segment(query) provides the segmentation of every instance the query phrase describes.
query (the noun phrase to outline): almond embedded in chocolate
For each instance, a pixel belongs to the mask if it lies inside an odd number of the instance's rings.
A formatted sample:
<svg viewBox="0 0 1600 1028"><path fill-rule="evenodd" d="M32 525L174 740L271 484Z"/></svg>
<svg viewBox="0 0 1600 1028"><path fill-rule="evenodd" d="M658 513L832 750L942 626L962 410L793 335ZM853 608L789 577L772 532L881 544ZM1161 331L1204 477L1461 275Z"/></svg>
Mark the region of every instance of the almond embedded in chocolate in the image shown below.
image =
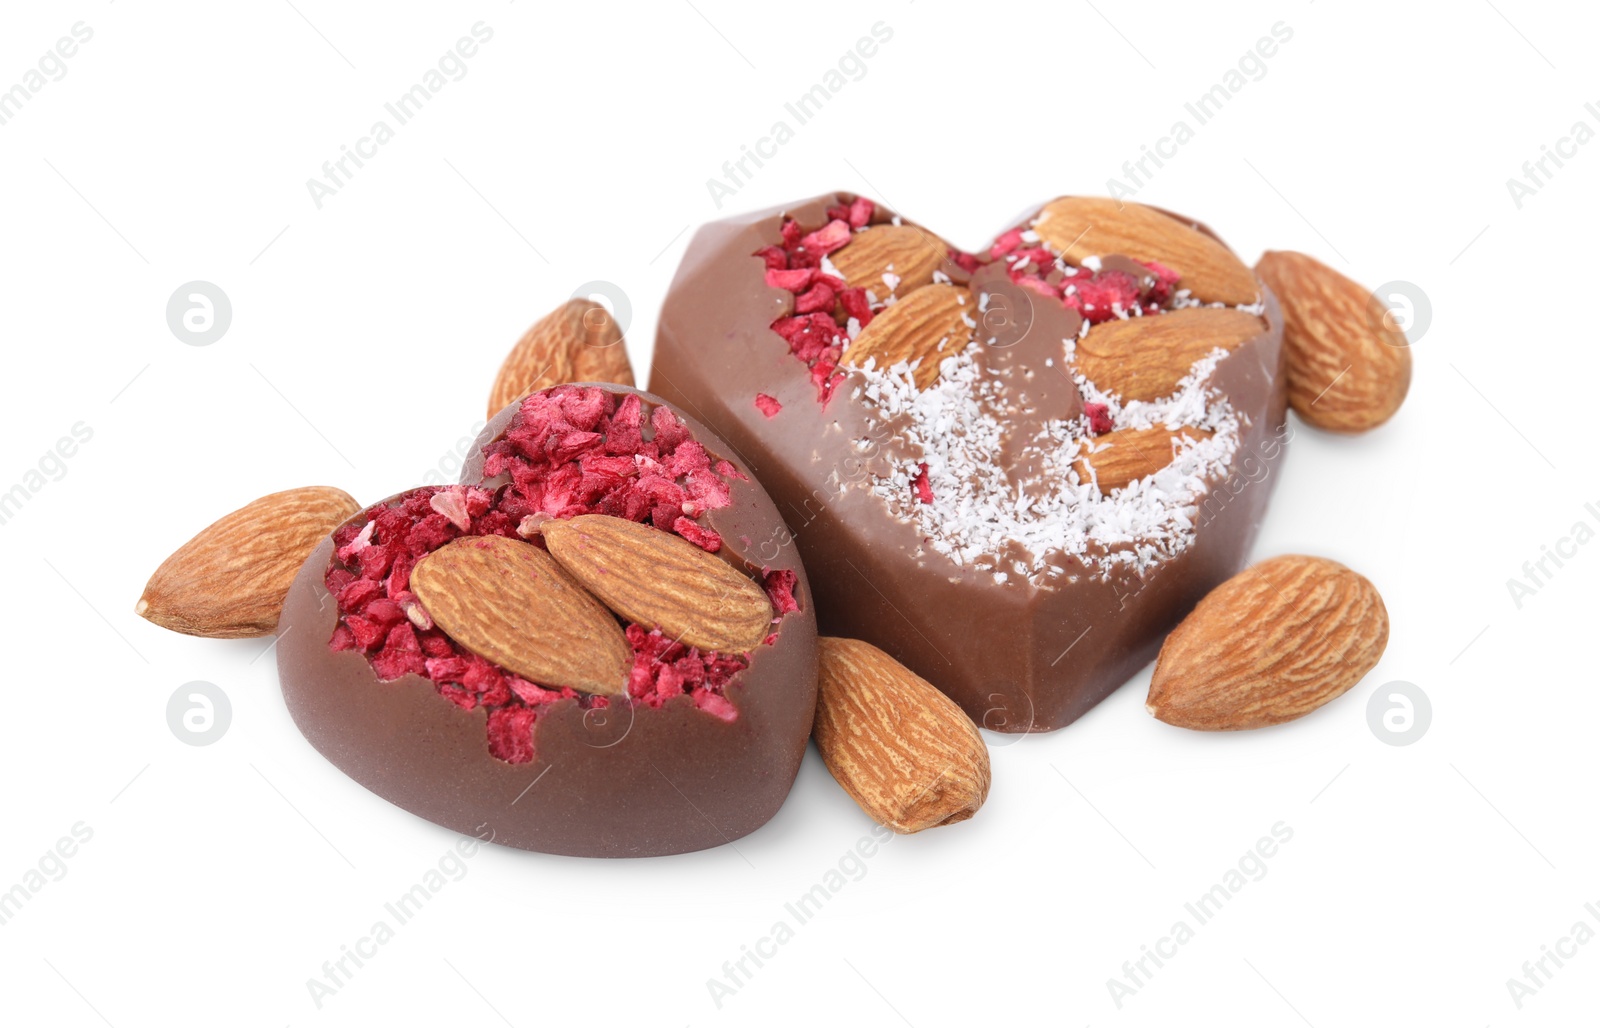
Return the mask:
<svg viewBox="0 0 1600 1028"><path fill-rule="evenodd" d="M1157 315L1114 320L1093 326L1077 345L1074 363L1078 369L1099 388L1117 393L1123 400L1153 401L1171 395L1197 362L1216 349L1230 351L1265 332L1266 326L1259 316L1235 308L1182 308Z"/></svg>
<svg viewBox="0 0 1600 1028"><path fill-rule="evenodd" d="M1081 482L1095 482L1101 493L1106 495L1156 473L1171 464L1181 447L1210 438L1213 433L1190 427L1174 430L1163 427L1154 427L1147 429L1122 429L1109 432L1087 441L1087 447L1073 463Z"/></svg>
<svg viewBox="0 0 1600 1028"><path fill-rule="evenodd" d="M583 515L565 520L545 520L538 527L552 556L573 577L620 616L691 646L726 653L746 652L761 644L770 630L774 611L762 587L720 559L684 539L641 524L605 515Z"/></svg>
<svg viewBox="0 0 1600 1028"><path fill-rule="evenodd" d="M1222 243L1176 218L1140 204L1102 197L1063 197L1043 206L1032 228L1054 251L1076 264L1095 256L1122 255L1139 261L1158 262L1180 273L1178 285L1202 301L1241 305L1255 304L1262 294L1254 274Z"/></svg>
<svg viewBox="0 0 1600 1028"><path fill-rule="evenodd" d="M926 388L939 379L941 359L959 354L972 341L976 310L970 290L950 284L934 284L912 291L878 314L845 350L845 362L860 368L871 358L877 368L884 369L901 362L919 362L912 373L918 388Z"/></svg>
<svg viewBox="0 0 1600 1028"><path fill-rule="evenodd" d="M881 302L891 295L902 297L921 287L932 283L934 273L945 262L949 247L941 240L916 226L887 224L871 226L852 235L848 244L829 256L848 287L867 289Z"/></svg>
<svg viewBox="0 0 1600 1028"><path fill-rule="evenodd" d="M624 693L633 652L616 620L545 552L531 543L495 535L456 539L420 559L411 574L410 585L433 622L465 649L533 682L607 695Z"/></svg>

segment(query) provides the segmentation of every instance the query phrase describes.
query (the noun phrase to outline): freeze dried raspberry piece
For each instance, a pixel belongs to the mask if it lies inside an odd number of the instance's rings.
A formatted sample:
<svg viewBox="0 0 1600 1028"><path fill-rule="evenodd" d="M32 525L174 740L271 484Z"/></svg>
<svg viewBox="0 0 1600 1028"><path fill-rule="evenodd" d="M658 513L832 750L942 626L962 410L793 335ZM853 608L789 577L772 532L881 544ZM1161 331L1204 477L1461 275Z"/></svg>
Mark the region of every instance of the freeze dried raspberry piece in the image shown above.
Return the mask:
<svg viewBox="0 0 1600 1028"><path fill-rule="evenodd" d="M934 498L928 476L928 465L924 463L918 463L918 474L912 478L912 488L919 501L924 504L933 504Z"/></svg>
<svg viewBox="0 0 1600 1028"><path fill-rule="evenodd" d="M630 673L628 691L630 696L654 708L674 697L690 692L720 693L748 663L744 658L702 651L667 638L659 630L647 632L639 625L630 625L625 632L635 652L635 660Z"/></svg>
<svg viewBox="0 0 1600 1028"><path fill-rule="evenodd" d="M790 270L782 270L769 268L765 275L766 285L799 293L809 288L819 275L818 268L802 268Z"/></svg>
<svg viewBox="0 0 1600 1028"><path fill-rule="evenodd" d="M1108 405L1100 403L1084 403L1083 408L1083 414L1088 420L1090 432L1094 435L1099 435L1112 431L1114 425L1110 414Z"/></svg>
<svg viewBox="0 0 1600 1028"><path fill-rule="evenodd" d="M529 762L533 759L534 751L532 734L537 715L534 710L524 707L511 707L491 711L487 723L488 748L492 756L512 764Z"/></svg>
<svg viewBox="0 0 1600 1028"><path fill-rule="evenodd" d="M758 393L755 398L755 404L767 418L775 417L782 409L782 405L776 398L764 393Z"/></svg>
<svg viewBox="0 0 1600 1028"><path fill-rule="evenodd" d="M865 288L846 288L839 293L839 300L848 318L854 319L858 324L857 328L865 328L870 324L875 314L867 298Z"/></svg>
<svg viewBox="0 0 1600 1028"><path fill-rule="evenodd" d="M780 618L783 614L800 611L799 604L794 595L794 590L798 582L798 574L791 570L775 570L766 572L763 581L763 586L774 609L775 615Z"/></svg>
<svg viewBox="0 0 1600 1028"><path fill-rule="evenodd" d="M686 517L680 517L674 523L673 528L681 536L707 552L714 553L720 550L722 545L721 536L713 530L704 528Z"/></svg>
<svg viewBox="0 0 1600 1028"><path fill-rule="evenodd" d="M850 241L851 229L847 220L835 219L821 228L807 235L800 240L800 245L808 254L820 257L840 249Z"/></svg>

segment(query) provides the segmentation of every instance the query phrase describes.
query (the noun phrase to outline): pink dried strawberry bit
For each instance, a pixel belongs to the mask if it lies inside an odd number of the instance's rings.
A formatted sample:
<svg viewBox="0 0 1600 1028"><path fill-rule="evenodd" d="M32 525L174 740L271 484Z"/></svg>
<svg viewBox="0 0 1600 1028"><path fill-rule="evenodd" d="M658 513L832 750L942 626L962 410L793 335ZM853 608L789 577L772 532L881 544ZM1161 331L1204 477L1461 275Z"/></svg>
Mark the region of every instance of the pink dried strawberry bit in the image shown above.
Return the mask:
<svg viewBox="0 0 1600 1028"><path fill-rule="evenodd" d="M1015 228L998 236L990 248L990 258L996 260L1009 254L1020 246L1022 242L1022 228Z"/></svg>
<svg viewBox="0 0 1600 1028"><path fill-rule="evenodd" d="M490 713L487 724L488 747L491 755L507 763L516 764L532 762L534 756L533 729L537 716L533 710L513 707L496 710Z"/></svg>
<svg viewBox="0 0 1600 1028"><path fill-rule="evenodd" d="M843 306L846 316L857 320L859 327L864 328L872 321L874 314L864 288L847 288L839 292L839 302Z"/></svg>
<svg viewBox="0 0 1600 1028"><path fill-rule="evenodd" d="M794 595L794 590L798 583L798 574L792 570L784 569L766 572L763 579L763 587L775 611L775 620L785 614L800 611L799 603Z"/></svg>
<svg viewBox="0 0 1600 1028"><path fill-rule="evenodd" d="M836 292L823 282L818 282L805 292L795 298L795 311L799 313L832 312L836 298Z"/></svg>
<svg viewBox="0 0 1600 1028"><path fill-rule="evenodd" d="M800 268L791 270L768 269L765 274L765 281L768 286L799 293L810 287L820 273L814 268Z"/></svg>
<svg viewBox="0 0 1600 1028"><path fill-rule="evenodd" d="M972 254L952 248L947 253L947 258L968 273L975 272L981 265L980 259Z"/></svg>
<svg viewBox="0 0 1600 1028"><path fill-rule="evenodd" d="M918 500L924 504L933 504L934 498L928 475L928 465L924 463L918 463L918 473L912 480L913 489Z"/></svg>
<svg viewBox="0 0 1600 1028"><path fill-rule="evenodd" d="M755 398L755 404L767 418L774 418L782 409L782 404L776 398L764 393L758 393Z"/></svg>
<svg viewBox="0 0 1600 1028"><path fill-rule="evenodd" d="M1055 299L1060 299L1059 292L1042 279L1035 276L1012 271L1010 278L1018 285L1038 294Z"/></svg>
<svg viewBox="0 0 1600 1028"><path fill-rule="evenodd" d="M1148 307L1160 308L1171 302L1176 293L1178 280L1182 277L1179 273L1157 262L1140 262L1155 275L1155 282L1145 290L1142 297Z"/></svg>
<svg viewBox="0 0 1600 1028"><path fill-rule="evenodd" d="M847 220L852 228L860 229L870 224L876 210L875 203L861 196L851 202L848 212Z"/></svg>
<svg viewBox="0 0 1600 1028"><path fill-rule="evenodd" d="M1114 427L1108 405L1100 403L1086 403L1083 407L1083 412L1088 421L1091 434L1098 435L1111 431Z"/></svg>
<svg viewBox="0 0 1600 1028"><path fill-rule="evenodd" d="M780 232L784 247L791 250L800 244L803 233L801 226L794 219L786 218L781 225Z"/></svg>
<svg viewBox="0 0 1600 1028"><path fill-rule="evenodd" d="M349 542L338 548L336 555L340 561L348 562L351 558L372 545L371 540L377 525L373 520L369 520Z"/></svg>
<svg viewBox="0 0 1600 1028"><path fill-rule="evenodd" d="M851 235L851 228L846 220L834 219L822 228L807 235L801 240L801 245L808 254L820 257L831 253L841 248L849 242Z"/></svg>
<svg viewBox="0 0 1600 1028"><path fill-rule="evenodd" d="M672 522L672 529L679 535L707 552L714 553L721 549L722 543L721 536L713 530L707 529L686 517L679 516Z"/></svg>
<svg viewBox="0 0 1600 1028"><path fill-rule="evenodd" d="M769 246L757 251L753 255L761 258L768 269L784 270L788 268L788 255L781 246Z"/></svg>
<svg viewBox="0 0 1600 1028"><path fill-rule="evenodd" d="M738 717L738 712L731 702L721 695L705 688L697 688L692 695L696 707L726 722L735 722Z"/></svg>
<svg viewBox="0 0 1600 1028"><path fill-rule="evenodd" d="M468 510L467 498L462 487L454 486L434 494L429 501L431 508L448 519L458 530L465 532L471 529L471 516Z"/></svg>

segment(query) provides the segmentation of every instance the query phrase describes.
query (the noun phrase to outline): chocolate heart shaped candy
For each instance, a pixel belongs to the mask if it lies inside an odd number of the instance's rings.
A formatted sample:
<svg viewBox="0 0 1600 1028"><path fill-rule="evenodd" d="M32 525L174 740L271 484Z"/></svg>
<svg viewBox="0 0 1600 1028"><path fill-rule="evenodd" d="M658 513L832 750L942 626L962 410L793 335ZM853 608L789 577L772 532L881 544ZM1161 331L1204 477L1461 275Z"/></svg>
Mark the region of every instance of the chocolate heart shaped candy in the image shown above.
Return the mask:
<svg viewBox="0 0 1600 1028"><path fill-rule="evenodd" d="M791 531L760 552L769 562L797 547L811 576L823 632L870 641L949 694L980 724L1002 732L1053 730L1073 721L1154 658L1164 636L1209 590L1240 569L1263 516L1286 437L1281 314L1274 297L1213 233L1192 221L1137 204L1068 196L1044 205L972 255L863 198L838 194L703 227L689 247L663 309L652 370L652 389L714 428L770 491Z"/></svg>
<svg viewBox="0 0 1600 1028"><path fill-rule="evenodd" d="M765 543L786 533L775 506L721 439L653 396L622 386L565 385L537 392L505 409L487 425L459 486L417 488L372 505L340 526L309 558L293 584L279 623L279 675L291 715L313 746L356 781L403 808L451 829L520 848L572 855L644 857L716 846L755 831L778 811L794 780L810 734L817 689L816 627L806 577L793 548L767 554Z"/></svg>

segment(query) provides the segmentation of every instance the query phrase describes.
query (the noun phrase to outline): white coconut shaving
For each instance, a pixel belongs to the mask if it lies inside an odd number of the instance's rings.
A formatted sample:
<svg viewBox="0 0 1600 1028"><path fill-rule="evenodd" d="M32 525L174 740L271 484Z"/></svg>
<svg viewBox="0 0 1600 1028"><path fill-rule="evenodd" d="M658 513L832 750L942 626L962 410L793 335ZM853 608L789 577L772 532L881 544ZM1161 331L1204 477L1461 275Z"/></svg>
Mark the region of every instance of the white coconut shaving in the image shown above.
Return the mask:
<svg viewBox="0 0 1600 1028"><path fill-rule="evenodd" d="M1179 439L1170 465L1105 497L1094 482L1081 480L1073 461L1096 444L1085 417L1048 422L1026 448L1037 456L1040 483L1029 489L1008 480L1002 455L1005 431L999 415L1003 385L976 364L977 343L941 361L940 380L920 391L913 382L914 363L878 368L871 360L851 373L859 378L855 396L882 420L900 417L910 426L900 439L918 458L874 480L871 487L893 514L915 524L929 547L959 566L1043 584L1068 573L1060 555L1076 557L1090 576L1103 578L1127 564L1141 571L1183 552L1194 541L1196 513L1210 482L1222 479L1238 447L1241 420L1222 394L1206 385L1225 351L1218 349L1196 363L1171 396L1155 402L1124 401L1079 375L1076 380L1086 403L1105 403L1116 428L1196 428L1213 434L1203 440ZM933 502L922 503L915 483L924 464ZM1063 354L1070 360L1071 341L1064 341Z"/></svg>

